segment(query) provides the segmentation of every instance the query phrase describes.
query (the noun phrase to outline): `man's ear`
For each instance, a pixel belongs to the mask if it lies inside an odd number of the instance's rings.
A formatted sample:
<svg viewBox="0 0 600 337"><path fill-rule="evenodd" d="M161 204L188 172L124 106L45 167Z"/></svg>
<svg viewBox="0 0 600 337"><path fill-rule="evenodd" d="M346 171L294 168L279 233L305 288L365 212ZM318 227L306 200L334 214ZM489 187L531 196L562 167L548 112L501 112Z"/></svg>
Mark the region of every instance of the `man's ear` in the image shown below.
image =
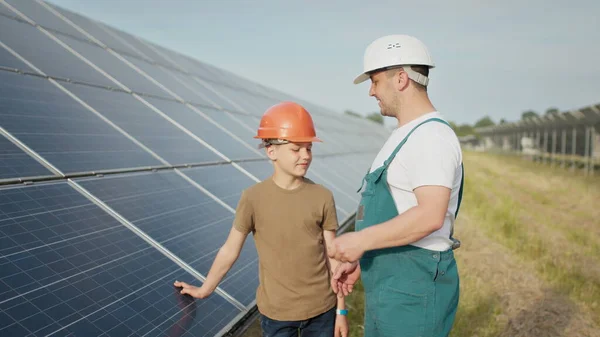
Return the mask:
<svg viewBox="0 0 600 337"><path fill-rule="evenodd" d="M399 91L403 91L404 90L408 87L410 80L409 76L408 78L408 73L406 72L402 69L398 69L398 75L394 77L395 81L395 85Z"/></svg>

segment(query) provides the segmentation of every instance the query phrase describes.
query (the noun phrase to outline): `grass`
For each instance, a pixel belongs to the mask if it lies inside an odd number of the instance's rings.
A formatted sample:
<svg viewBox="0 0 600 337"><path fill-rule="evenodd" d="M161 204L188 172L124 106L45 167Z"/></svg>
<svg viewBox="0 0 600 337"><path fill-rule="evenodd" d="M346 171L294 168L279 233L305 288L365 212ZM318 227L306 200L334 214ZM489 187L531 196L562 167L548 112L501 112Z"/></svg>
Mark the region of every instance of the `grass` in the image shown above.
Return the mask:
<svg viewBox="0 0 600 337"><path fill-rule="evenodd" d="M456 225L456 234L464 244L456 253L461 280L461 297L456 321L451 336L516 336L600 336L600 220L600 175L585 176L581 173L524 160L515 156L470 152L464 154L466 173L465 191L461 213ZM362 288L358 285L355 292L346 299L350 309L351 337L362 336L363 297ZM261 336L257 333L246 336Z"/></svg>

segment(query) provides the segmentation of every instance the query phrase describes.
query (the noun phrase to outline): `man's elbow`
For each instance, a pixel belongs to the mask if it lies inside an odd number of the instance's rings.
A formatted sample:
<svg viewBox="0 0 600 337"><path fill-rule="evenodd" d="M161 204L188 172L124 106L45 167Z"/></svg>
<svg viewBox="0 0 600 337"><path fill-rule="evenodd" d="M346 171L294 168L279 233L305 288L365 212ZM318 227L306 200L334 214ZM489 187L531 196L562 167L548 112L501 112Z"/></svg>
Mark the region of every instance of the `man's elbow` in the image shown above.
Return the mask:
<svg viewBox="0 0 600 337"><path fill-rule="evenodd" d="M434 232L441 229L443 227L445 219L445 213L440 214L440 212L433 211L430 211L426 212L426 223L428 224L428 228L430 232Z"/></svg>

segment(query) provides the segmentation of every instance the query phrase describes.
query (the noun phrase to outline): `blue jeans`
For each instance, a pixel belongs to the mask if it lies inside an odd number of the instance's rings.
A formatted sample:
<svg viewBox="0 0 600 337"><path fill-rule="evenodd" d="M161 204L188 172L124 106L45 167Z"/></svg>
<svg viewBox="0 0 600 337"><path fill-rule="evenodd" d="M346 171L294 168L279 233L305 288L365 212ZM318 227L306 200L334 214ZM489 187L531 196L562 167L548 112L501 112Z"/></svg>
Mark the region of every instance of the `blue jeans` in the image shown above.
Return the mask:
<svg viewBox="0 0 600 337"><path fill-rule="evenodd" d="M261 314L261 326L263 333L263 337L296 337L300 336L305 337L333 337L334 335L336 312L336 307L334 307L326 312L309 319L300 321L280 321L271 319Z"/></svg>

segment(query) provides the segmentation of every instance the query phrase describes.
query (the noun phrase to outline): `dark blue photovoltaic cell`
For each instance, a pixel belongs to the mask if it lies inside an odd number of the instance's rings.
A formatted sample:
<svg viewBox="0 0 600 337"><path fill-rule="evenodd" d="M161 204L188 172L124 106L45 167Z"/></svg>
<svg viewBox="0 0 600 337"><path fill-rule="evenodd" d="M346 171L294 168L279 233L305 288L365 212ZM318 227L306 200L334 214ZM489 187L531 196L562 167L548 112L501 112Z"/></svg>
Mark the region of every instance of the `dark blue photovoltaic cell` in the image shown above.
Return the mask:
<svg viewBox="0 0 600 337"><path fill-rule="evenodd" d="M29 72L33 72L33 70L28 66L24 63L18 59L12 54L0 45L0 66L15 69L19 69L24 70Z"/></svg>
<svg viewBox="0 0 600 337"><path fill-rule="evenodd" d="M242 111L240 107L236 105L232 97L225 95L225 92L222 90L220 85L214 83L198 77L189 77L190 76L183 78L195 88L196 88L197 92L202 94L210 99L210 101L217 105L220 108L224 109L228 111L238 112Z"/></svg>
<svg viewBox="0 0 600 337"><path fill-rule="evenodd" d="M129 94L120 92L114 92L98 88L73 84L64 84L65 87L89 105L158 155L173 165L177 164L222 161L223 159L153 110Z"/></svg>
<svg viewBox="0 0 600 337"><path fill-rule="evenodd" d="M325 178L313 167L311 167L306 175L307 178L313 181L318 184L322 185L328 189L333 193L337 211L338 221L342 221L348 217L354 210L354 203L351 198L344 194L346 192L331 183Z"/></svg>
<svg viewBox="0 0 600 337"><path fill-rule="evenodd" d="M222 86L210 83L216 91L227 97L232 101L243 108L243 112L258 116L262 116L267 109L278 102L274 102L269 105L263 105L258 103L255 97L251 96L247 92L240 90L234 89L226 86Z"/></svg>
<svg viewBox="0 0 600 337"><path fill-rule="evenodd" d="M110 169L154 166L162 164L141 148L55 86L46 79L0 71L0 125L10 133L43 157L64 173L105 170Z"/></svg>
<svg viewBox="0 0 600 337"><path fill-rule="evenodd" d="M113 35L117 36L120 41L125 44L126 43L129 48L136 50L136 54L132 55L141 55L142 58L156 62L158 64L169 67L173 67L177 68L174 63L164 56L154 50L147 45L147 41L143 40L144 42L137 38L120 30L104 25L101 22L100 24L104 30L110 32L111 36Z"/></svg>
<svg viewBox="0 0 600 337"><path fill-rule="evenodd" d="M236 168L229 164L222 164L224 165L208 166L182 170L184 174L205 188L211 193L226 203L234 209L236 208L242 191L256 183L257 182Z"/></svg>
<svg viewBox="0 0 600 337"><path fill-rule="evenodd" d="M206 99L205 93L199 94L196 92L198 86L190 84L191 81L185 81L185 76L174 71L154 65L130 56L124 56L127 60L171 91L184 100L198 104L211 107L217 107ZM172 99L177 99L169 94L164 93L162 96ZM209 94L211 97L213 94Z"/></svg>
<svg viewBox="0 0 600 337"><path fill-rule="evenodd" d="M225 241L232 227L233 214L187 181L173 172L160 172L156 173L117 177L106 177L98 179L86 179L79 181L81 185L131 222L203 275L207 274L218 250ZM241 302L246 306L250 302Z"/></svg>
<svg viewBox="0 0 600 337"><path fill-rule="evenodd" d="M231 165L227 164L223 165L201 167L190 169L182 170L183 173L204 187L210 192L233 208L236 208L242 191L256 183L255 181ZM255 298L256 289L258 286L258 275L257 266L258 258L253 239L250 234L236 263L223 281L220 286L226 291L241 302L245 304L252 302Z"/></svg>
<svg viewBox="0 0 600 337"><path fill-rule="evenodd" d="M11 16L15 17L18 15L13 12L13 11L1 4L0 5L0 14L2 14Z"/></svg>
<svg viewBox="0 0 600 337"><path fill-rule="evenodd" d="M253 237L250 233L245 242L241 252L237 260L228 273L218 286L247 307L255 301L256 297L256 291L259 285L258 270L258 257Z"/></svg>
<svg viewBox="0 0 600 337"><path fill-rule="evenodd" d="M52 175L52 173L39 163L7 139L0 135L0 179L19 178L23 178L27 177Z"/></svg>
<svg viewBox="0 0 600 337"><path fill-rule="evenodd" d="M35 66L48 75L107 86L116 86L114 83L85 63L80 59L43 33L36 28L28 24L0 16L0 40Z"/></svg>
<svg viewBox="0 0 600 337"><path fill-rule="evenodd" d="M72 12L49 3L46 3L61 14L99 41L116 50L134 55L139 55L136 51L112 36L106 32L99 26L97 22L94 22L89 19ZM60 31L67 33L67 32L57 28Z"/></svg>
<svg viewBox="0 0 600 337"><path fill-rule="evenodd" d="M64 21L52 13L35 1L31 0L7 0L7 2L30 19L44 27L53 29L64 33L69 34L81 39L86 39L86 37L81 33Z"/></svg>
<svg viewBox="0 0 600 337"><path fill-rule="evenodd" d="M143 93L164 97L173 98L170 94L148 79L124 62L106 50L96 45L80 41L64 35L57 35L57 37L105 72L134 92ZM121 86L113 83L113 87L121 88Z"/></svg>
<svg viewBox="0 0 600 337"><path fill-rule="evenodd" d="M238 137L241 140L248 144L254 149L258 149L258 145L260 144L260 140L253 138L256 134L259 124L259 119L254 116L246 115L239 113L232 113L225 111L221 111L209 109L202 107L197 107L216 122L225 127ZM264 150L260 149L260 157L265 157Z"/></svg>
<svg viewBox="0 0 600 337"><path fill-rule="evenodd" d="M219 124L228 131L233 133L233 135L228 134L193 109L180 103L147 97L146 100L180 124L184 126L193 133L230 159L237 159L260 158L261 154L247 143L238 141L233 137L238 136L229 126L235 124L239 125L235 121L230 119L228 124ZM225 112L215 110L206 108L196 108L209 117L221 114L225 114Z"/></svg>
<svg viewBox="0 0 600 337"><path fill-rule="evenodd" d="M225 327L240 311L217 294L199 301L180 295L172 283L177 280L193 283L201 283L161 253L67 184L62 182L36 186L0 189L0 227L2 242L0 253L0 336L43 336L51 334L55 336L98 336L104 333L113 336L143 335L158 336L170 333L181 335L186 332L198 336L210 336Z"/></svg>
<svg viewBox="0 0 600 337"><path fill-rule="evenodd" d="M260 161L239 162L239 165L247 171L262 181L272 176L274 171L273 166L269 160L262 160Z"/></svg>

